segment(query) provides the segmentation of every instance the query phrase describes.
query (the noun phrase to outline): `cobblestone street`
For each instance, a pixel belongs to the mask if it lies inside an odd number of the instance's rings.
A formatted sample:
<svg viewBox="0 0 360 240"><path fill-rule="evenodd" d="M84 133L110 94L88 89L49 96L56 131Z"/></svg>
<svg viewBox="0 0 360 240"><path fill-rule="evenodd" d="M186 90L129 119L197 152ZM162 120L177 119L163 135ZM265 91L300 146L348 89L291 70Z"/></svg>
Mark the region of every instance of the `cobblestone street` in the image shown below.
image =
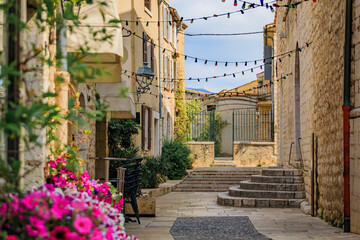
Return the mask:
<svg viewBox="0 0 360 240"><path fill-rule="evenodd" d="M157 198L157 216L154 218L148 218L142 217L140 225L136 223L127 223L125 227L128 234L135 235L141 240L169 240L173 239L169 231L177 217L194 217L217 216L248 216L258 232L267 236L275 240L316 239L343 239L347 240L354 239L360 239L360 235L343 233L342 229L335 228L325 222L317 217L306 216L298 209L250 208L242 208L226 207L217 205L216 200L217 193L202 193L172 192L168 194Z"/></svg>

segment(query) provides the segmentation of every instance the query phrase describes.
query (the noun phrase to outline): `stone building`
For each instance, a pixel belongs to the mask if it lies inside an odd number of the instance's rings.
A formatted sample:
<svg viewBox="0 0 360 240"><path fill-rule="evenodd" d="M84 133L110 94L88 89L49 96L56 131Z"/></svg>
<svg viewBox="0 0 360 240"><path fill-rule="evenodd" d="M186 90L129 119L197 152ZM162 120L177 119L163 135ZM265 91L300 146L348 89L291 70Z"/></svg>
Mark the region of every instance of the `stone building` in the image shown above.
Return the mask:
<svg viewBox="0 0 360 240"><path fill-rule="evenodd" d="M21 32L19 40L9 44L7 32L2 26L0 44L3 51L1 62L12 62L14 59L7 59L9 51L15 51L18 59L23 60L32 55L35 47L41 50L41 54L48 56L55 56L56 47L61 47L63 52L79 53L79 46L89 46L92 52L98 54L100 63L89 57L82 58L84 62L95 67L103 67L113 75L96 79L86 79L84 83L75 85L71 83L71 79L66 67L67 63L60 68L44 64L37 58L31 58L21 69L24 73L21 87L14 84L5 87L3 99L10 101L17 101L21 104L26 104L41 98L42 93L49 92L55 92L59 94L55 100L47 99L42 99L50 104L56 103L65 114L68 110L68 100L70 94L74 95L80 107L95 110L94 100L98 99L108 103L109 107L105 120L98 122L90 122L89 129L91 133L83 140L79 139L84 129L74 129L68 122L62 121L55 132L60 141L47 145L46 136L48 129L37 129L41 145L28 146L22 141L13 141L1 134L1 152L11 152L11 157L8 153L3 159L13 157L22 161L23 172L32 169L22 180L24 187L28 188L43 184L45 180L46 166L46 161L55 157L50 149L62 149L64 145L73 142L79 147L79 156L84 159L83 168L89 170L90 178L95 178L95 168L103 169L102 166L96 166L94 157L107 157L107 120L111 118L121 118L135 116L135 105L131 103L131 96L120 99L118 92L104 91L106 84L112 84L112 88L118 89L124 82L118 77L118 73L121 69L120 59L123 55L122 32L120 23L120 28L107 28L102 17L101 12L105 13L105 21L119 19L115 0L109 0L107 5L102 5L96 0L91 6L85 5L77 12L82 16L88 16L85 23L93 29L103 27L110 31L106 33L113 35L112 39L100 44L87 32L89 28L76 28L71 32L65 30L61 38L51 38L50 29L41 32L36 22L36 2L17 0L19 8L18 16L26 22L28 29ZM1 23L8 24L1 14ZM57 81L58 76L62 78L64 82ZM6 100L1 104L7 104ZM17 82L13 79L12 83Z"/></svg>
<svg viewBox="0 0 360 240"><path fill-rule="evenodd" d="M134 78L130 77L131 81L130 88L134 95L136 107L137 120L142 127L141 133L135 136L135 146L141 148L141 155L159 155L161 151L161 144L163 139L171 139L174 131L175 114L175 93L178 83L177 79L184 75L184 67L180 68L182 56L184 52L184 38L181 34L187 26L180 21L180 17L175 9L171 7L167 1L146 0L141 4L125 0L120 0L119 9L120 17L126 24L123 26L133 34L124 38L124 58L122 59L123 69L131 73L136 73L143 63L147 62L155 76L149 91L146 93L138 94L138 86Z"/></svg>
<svg viewBox="0 0 360 240"><path fill-rule="evenodd" d="M274 79L278 79L292 72L292 76L274 83L275 105L275 131L276 153L280 165L291 168L304 166L303 174L307 201L313 205L316 215L333 224L343 228L347 231L360 232L359 178L359 131L360 127L358 117L360 102L359 74L357 74L357 65L359 57L357 53L360 40L358 24L360 1L332 1L330 5L327 1L307 1L300 4L294 10L282 7L277 8L275 18L276 33L274 37L275 47L273 67L274 73ZM351 102L346 100L347 96L346 76L351 74ZM350 49L351 45L345 39L351 39L351 24L354 33L352 39L353 43L351 52L344 53L344 46ZM348 22L350 29L345 35L346 23L346 17L354 11L353 20ZM346 162L350 153L350 184L347 184L349 169ZM350 129L348 129L348 113L351 108ZM352 59L351 69L345 66ZM278 2L284 4L291 4L287 1ZM351 133L349 149L349 130ZM346 8L351 10L346 14Z"/></svg>

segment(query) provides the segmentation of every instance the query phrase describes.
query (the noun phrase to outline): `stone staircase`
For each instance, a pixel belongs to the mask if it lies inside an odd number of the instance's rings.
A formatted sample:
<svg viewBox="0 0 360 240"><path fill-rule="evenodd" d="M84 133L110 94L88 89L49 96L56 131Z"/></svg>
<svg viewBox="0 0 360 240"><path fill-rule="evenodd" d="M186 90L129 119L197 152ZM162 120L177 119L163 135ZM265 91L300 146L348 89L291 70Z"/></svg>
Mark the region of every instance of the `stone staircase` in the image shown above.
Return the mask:
<svg viewBox="0 0 360 240"><path fill-rule="evenodd" d="M239 185L241 181L245 180L250 179L251 175L260 174L261 170L260 168L247 168L225 167L203 167L194 169L191 175L186 178L179 184L177 186L174 191L179 192L221 192L228 191L229 187Z"/></svg>
<svg viewBox="0 0 360 240"><path fill-rule="evenodd" d="M212 167L236 167L235 161L234 161L232 157L216 157L214 160L214 164L213 162Z"/></svg>
<svg viewBox="0 0 360 240"><path fill-rule="evenodd" d="M263 169L261 175L252 175L250 180L241 181L240 186L234 186L230 187L229 191L224 193L219 193L217 201L219 205L241 207L264 207L285 208L300 207L300 203L305 200L305 195L302 171L298 169L268 168L270 169Z"/></svg>

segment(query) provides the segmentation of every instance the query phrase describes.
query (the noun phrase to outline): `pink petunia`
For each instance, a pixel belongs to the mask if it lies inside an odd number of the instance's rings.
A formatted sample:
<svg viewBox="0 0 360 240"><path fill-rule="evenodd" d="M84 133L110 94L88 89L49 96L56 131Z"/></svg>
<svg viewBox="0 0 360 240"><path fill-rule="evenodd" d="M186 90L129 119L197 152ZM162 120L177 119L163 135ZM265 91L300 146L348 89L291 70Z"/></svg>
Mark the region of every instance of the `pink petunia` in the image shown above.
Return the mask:
<svg viewBox="0 0 360 240"><path fill-rule="evenodd" d="M8 203L4 203L0 204L0 216L4 216L7 210L8 205L6 204Z"/></svg>
<svg viewBox="0 0 360 240"><path fill-rule="evenodd" d="M55 161L53 160L52 160L48 162L50 167L53 168L57 168L57 165Z"/></svg>
<svg viewBox="0 0 360 240"><path fill-rule="evenodd" d="M47 229L43 220L36 216L31 216L29 217L30 225L26 225L26 229L29 236L32 237L38 237L36 236L46 237L48 233L47 230Z"/></svg>
<svg viewBox="0 0 360 240"><path fill-rule="evenodd" d="M8 235L5 240L18 240L18 238L14 235Z"/></svg>
<svg viewBox="0 0 360 240"><path fill-rule="evenodd" d="M53 207L52 207L51 211L53 215L56 219L61 219L63 216L64 215L68 214L70 211L67 207L69 203L69 201L68 200L61 197L58 197L54 199Z"/></svg>
<svg viewBox="0 0 360 240"><path fill-rule="evenodd" d="M89 217L77 215L75 219L73 224L75 229L81 234L87 234L91 233L92 225L93 225L91 219Z"/></svg>
<svg viewBox="0 0 360 240"><path fill-rule="evenodd" d="M91 236L90 240L104 240L104 239L100 231L96 228L93 233L92 238Z"/></svg>

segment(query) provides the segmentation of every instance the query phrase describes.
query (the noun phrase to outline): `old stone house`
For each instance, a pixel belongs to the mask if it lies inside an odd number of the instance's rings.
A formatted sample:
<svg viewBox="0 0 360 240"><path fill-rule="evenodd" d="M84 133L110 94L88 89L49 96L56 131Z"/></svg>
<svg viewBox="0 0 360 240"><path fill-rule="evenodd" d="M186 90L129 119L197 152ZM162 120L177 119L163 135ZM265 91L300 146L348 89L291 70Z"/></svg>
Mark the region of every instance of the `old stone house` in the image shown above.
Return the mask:
<svg viewBox="0 0 360 240"><path fill-rule="evenodd" d="M284 8L277 8L275 18L276 27L274 60L273 65L274 80L292 72L292 76L274 83L275 105L275 131L276 153L280 165L291 168L303 166L303 172L307 200L314 208L316 215L333 224L343 228L347 231L360 232L359 177L359 141L360 121L358 117L360 98L359 77L357 73L357 65L359 56L357 52L360 40L358 24L360 0L334 1L330 3L326 1L307 1L297 5L296 9ZM288 0L284 4L292 3ZM352 11L354 14L351 20ZM349 113L351 118L349 122Z"/></svg>
<svg viewBox="0 0 360 240"><path fill-rule="evenodd" d="M180 17L175 9L171 7L167 1L146 0L144 1L134 1L120 0L119 9L119 13L124 25L125 30L129 30L132 35L124 38L124 58L122 59L123 69L130 73L136 73L143 63L147 62L155 76L152 84L146 93L138 93L138 85L134 77L130 77L131 82L129 86L133 93L136 106L136 117L137 121L142 127L140 134L135 136L135 146L141 148L141 155L159 155L161 152L162 141L173 137L175 118L176 118L175 105L175 91L184 92L184 83L181 88L177 88L180 86L178 79L184 78L184 60L182 56L184 52L184 37L183 32L187 26L180 21Z"/></svg>
<svg viewBox="0 0 360 240"><path fill-rule="evenodd" d="M109 34L113 35L112 39L101 44L94 40L86 28L77 28L76 31L68 32L60 37L55 39L50 37L50 30L40 31L35 22L35 17L34 5L30 2L19 0L17 4L19 10L16 14L27 23L28 29L20 33L19 40L9 44L6 28L1 27L1 47L3 51L2 62L10 62L15 60L9 58L8 52L16 52L16 58L21 60L31 55L34 46L42 50L42 54L54 55L58 46L64 51L76 53L78 47L87 45L91 48L93 53L97 53L100 60L100 63L89 57L83 59L86 63L95 67L103 67L113 75L96 79L88 79L83 83L75 85L70 84L71 80L65 63L61 69L43 64L36 58L30 60L22 69L33 69L26 73L22 79L24 84L20 86L13 84L4 86L2 104L7 104L7 100L22 103L27 103L37 99L44 93L49 91L58 93L58 97L53 101L44 98L51 103L57 103L64 113L68 110L68 104L69 94L77 92L77 100L82 108L95 109L94 100L101 100L108 103L109 107L104 120L99 122L92 121L89 126L91 133L83 140L79 139L82 130L76 130L66 122L62 121L56 133L60 140L50 145L46 141L47 129L38 129L39 139L42 144L28 147L20 140L12 140L1 134L1 148L2 152L12 153L2 157L6 158L12 157L21 160L24 171L30 168L34 169L23 180L24 187L31 187L43 184L45 180L45 170L46 161L52 158L51 147L59 149L68 143L73 142L79 147L79 155L84 159L83 168L89 170L90 177L95 178L95 168L104 169L103 166L96 166L94 157L107 157L107 121L112 118L135 117L135 107L131 95L126 98L119 98L118 89L127 83L118 77L121 70L121 64L120 60L123 55L122 33L121 24L119 28L112 27L108 28L102 19L101 10L105 15L105 21L119 19L116 1L108 1L108 5L102 5L95 1L91 6L85 5L77 12L82 16L88 16L85 21L87 26L94 29L104 27L109 30ZM61 84L55 80L60 75L65 81ZM1 14L1 23L8 24ZM108 91L110 83L115 91ZM35 93L30 95L26 92ZM12 83L17 82L13 79Z"/></svg>

